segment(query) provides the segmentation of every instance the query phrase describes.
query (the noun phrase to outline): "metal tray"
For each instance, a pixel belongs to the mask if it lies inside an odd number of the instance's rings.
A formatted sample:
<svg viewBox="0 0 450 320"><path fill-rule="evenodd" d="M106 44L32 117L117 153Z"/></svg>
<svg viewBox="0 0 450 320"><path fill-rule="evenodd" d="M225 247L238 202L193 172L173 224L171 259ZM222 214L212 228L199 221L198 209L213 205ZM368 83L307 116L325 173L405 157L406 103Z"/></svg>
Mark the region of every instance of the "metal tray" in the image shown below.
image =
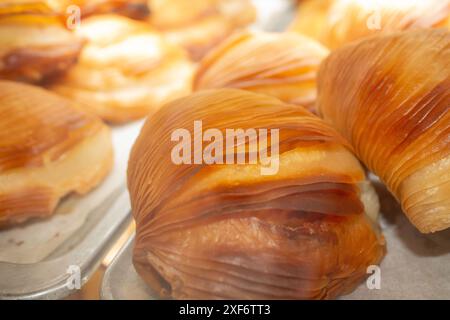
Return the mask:
<svg viewBox="0 0 450 320"><path fill-rule="evenodd" d="M63 298L75 292L78 288L72 288L68 285L73 275L72 266L79 268L81 285L87 282L90 277L97 268L106 254L120 234L131 222L127 193L122 193L117 201L107 211L99 223L93 226L85 237L67 253L58 258L32 264L0 263L0 299L58 299Z"/></svg>
<svg viewBox="0 0 450 320"><path fill-rule="evenodd" d="M55 227L49 228L54 219L64 219L64 212L59 212L46 220L31 222L32 233L26 226L11 230L1 230L3 240L18 234L27 237L29 249L16 260L4 258L0 262L0 299L60 299L76 292L90 278L112 246L131 222L129 197L126 189L125 170L128 157L128 152L142 124L139 122L112 129L115 154L115 166L113 171L103 183L90 193L85 196L70 196L62 201L58 209L65 206L68 211L75 210L70 213L78 219L76 213L81 210L86 215L85 220L75 220L80 224L56 245L48 236L46 240L51 248L49 252L32 258L34 246L44 248L46 244L39 243L40 236L36 230L43 234L55 231ZM6 243L5 248L14 253L15 248L11 249ZM2 256L8 255L4 251ZM87 206L87 212L83 211Z"/></svg>
<svg viewBox="0 0 450 320"><path fill-rule="evenodd" d="M134 241L134 234L125 244L107 269L104 275L100 291L101 299L106 300L153 300L158 299L158 295L149 287L145 283L136 272L132 263L132 252Z"/></svg>
<svg viewBox="0 0 450 320"><path fill-rule="evenodd" d="M360 299L364 300L379 299L450 299L450 284L449 280L450 266L450 230L430 235L420 234L409 222L400 209L397 203L381 183L375 181L374 183L381 202L381 212L380 223L387 242L387 254L380 266L381 285L380 289L369 289L366 283L362 283L354 292L346 296L341 297L341 299ZM132 263L133 235L108 267L103 279L101 290L101 298L107 300L128 300L159 299L158 295L148 287L136 272Z"/></svg>

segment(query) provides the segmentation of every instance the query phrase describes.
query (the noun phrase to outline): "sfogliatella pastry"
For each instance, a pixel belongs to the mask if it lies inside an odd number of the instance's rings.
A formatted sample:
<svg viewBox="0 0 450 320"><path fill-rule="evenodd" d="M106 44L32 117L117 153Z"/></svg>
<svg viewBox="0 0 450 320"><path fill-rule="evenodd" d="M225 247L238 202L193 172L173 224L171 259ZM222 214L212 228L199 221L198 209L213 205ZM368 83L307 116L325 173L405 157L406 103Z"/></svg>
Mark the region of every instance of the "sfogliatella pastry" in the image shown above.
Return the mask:
<svg viewBox="0 0 450 320"><path fill-rule="evenodd" d="M331 122L352 144L356 153L369 169L379 176L399 201L410 221L423 233L438 231L450 227L450 32L444 29L438 30L425 30L402 32L387 36L377 36L345 47L334 52L324 61L319 74L319 89L318 104L320 111L326 120Z"/></svg>
<svg viewBox="0 0 450 320"><path fill-rule="evenodd" d="M273 97L235 89L219 89L202 91L172 102L161 109L146 122L132 150L128 170L128 184L137 231L133 260L137 271L150 286L163 297L198 299L294 299L331 298L351 291L366 275L367 266L380 263L384 252L384 239L378 232L375 221L378 210L378 201L376 195L364 179L364 171L342 138L329 126L303 108L286 104Z"/></svg>
<svg viewBox="0 0 450 320"><path fill-rule="evenodd" d="M0 81L0 226L10 225L23 222L31 218L50 216L61 198L72 192L84 194L99 184L109 171L113 162L110 130L95 116L83 112L73 103L41 88L9 81Z"/></svg>
<svg viewBox="0 0 450 320"><path fill-rule="evenodd" d="M81 16L85 17L96 14L104 14L109 13L120 14L135 19L144 19L148 17L149 11L147 4L147 0L46 0L50 5L62 13L71 14L71 6L76 5L80 10Z"/></svg>
<svg viewBox="0 0 450 320"><path fill-rule="evenodd" d="M88 41L80 56L78 64L60 79L51 84L51 89L82 104L105 120L117 123L138 119L159 108L166 100L175 98L189 93L192 85L193 65L185 51L181 48L166 41L146 23L132 20L128 18L116 15L99 15L86 18L76 32L80 37L86 37Z"/></svg>
<svg viewBox="0 0 450 320"><path fill-rule="evenodd" d="M316 76L320 63L329 54L327 49L312 39L293 33L285 33L243 32L232 37L213 50L200 64L194 82L194 90L198 90L218 88L231 88L242 89L274 96L285 102L301 105L313 110L316 97Z"/></svg>
<svg viewBox="0 0 450 320"><path fill-rule="evenodd" d="M375 34L382 33L387 33L411 29L432 28L438 28L444 26L448 17L450 16L450 0L336 0L327 2L332 3L327 10L325 0L323 9L311 14L305 12L299 19L303 16L308 15L307 21L317 19L315 26L322 25L322 30L318 31L320 41L328 47L334 49L342 46L347 43ZM308 24L299 22L292 27L296 31L303 33L310 34L309 28ZM302 13L302 5L298 11ZM326 11L324 20L324 14L322 10Z"/></svg>
<svg viewBox="0 0 450 320"><path fill-rule="evenodd" d="M0 3L0 79L39 83L64 72L75 63L82 47L82 41L66 28L63 17L55 13L42 1L25 2L21 1L5 1Z"/></svg>
<svg viewBox="0 0 450 320"><path fill-rule="evenodd" d="M149 6L151 13L150 22L157 28L171 41L182 46L188 50L192 58L197 61L201 59L208 51L235 31L248 25L254 21L256 17L256 12L250 0L193 0L189 1L181 0L149 0Z"/></svg>

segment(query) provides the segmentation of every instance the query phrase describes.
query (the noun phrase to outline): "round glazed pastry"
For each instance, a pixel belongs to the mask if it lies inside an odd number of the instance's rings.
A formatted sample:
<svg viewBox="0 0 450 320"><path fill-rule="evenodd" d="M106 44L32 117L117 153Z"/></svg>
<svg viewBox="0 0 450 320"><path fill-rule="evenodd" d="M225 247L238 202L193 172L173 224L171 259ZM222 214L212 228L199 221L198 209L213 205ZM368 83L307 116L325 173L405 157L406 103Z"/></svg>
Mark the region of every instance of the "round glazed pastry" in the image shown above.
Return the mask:
<svg viewBox="0 0 450 320"><path fill-rule="evenodd" d="M433 232L450 227L450 33L446 29L436 30L430 29L397 33L387 36L376 36L334 51L323 63L319 75L319 86L318 107L325 119L333 124L353 145L356 153L369 169L379 176L399 201L410 221L423 233Z"/></svg>
<svg viewBox="0 0 450 320"><path fill-rule="evenodd" d="M43 89L29 85L6 81L0 81L0 226L19 223L34 217L46 217L52 214L60 199L71 192L84 194L101 182L112 166L113 158L110 130L95 116L87 114L71 102Z"/></svg>
<svg viewBox="0 0 450 320"><path fill-rule="evenodd" d="M133 258L136 269L146 282L163 297L198 299L294 299L331 298L351 291L366 275L367 266L379 263L384 253L384 239L378 232L374 221L378 212L378 201L375 193L365 181L364 171L344 140L328 125L301 107L286 104L273 97L235 89L219 89L202 91L169 103L146 122L132 150L128 170L128 184L137 231Z"/></svg>
<svg viewBox="0 0 450 320"><path fill-rule="evenodd" d="M79 63L74 67L62 78L54 82L49 88L82 104L88 109L93 111L102 118L111 122L124 122L140 118L157 109L167 100L190 93L191 87L193 66L184 50L167 42L155 31L145 23L132 20L125 17L114 15L101 15L86 18L76 32L79 36L89 39L80 56Z"/></svg>
<svg viewBox="0 0 450 320"><path fill-rule="evenodd" d="M42 1L3 1L0 5L0 79L5 79L37 83L42 82L65 71L75 63L82 47L82 41L66 29L63 17L56 14Z"/></svg>
<svg viewBox="0 0 450 320"><path fill-rule="evenodd" d="M242 89L274 96L285 102L304 106L310 109L314 108L316 96L316 76L320 63L328 54L328 50L320 44L309 38L293 33L285 33L243 32L232 37L210 52L208 56L201 62L194 80L194 90L221 88L231 88Z"/></svg>
<svg viewBox="0 0 450 320"><path fill-rule="evenodd" d="M445 26L446 21L450 14L450 0L398 0L394 1L388 0L342 0L326 1L324 0L321 8L315 11L307 10L302 14L302 5L300 6L298 23L294 23L292 29L301 33L310 34L312 28L308 25L306 19L302 24L301 19L308 15L307 20L315 21L314 26L322 25L322 28L316 28L319 39L323 44L332 49L338 48L345 44L374 34L405 30L409 29L434 28Z"/></svg>
<svg viewBox="0 0 450 320"><path fill-rule="evenodd" d="M193 0L189 1L181 0L149 0L149 6L151 13L150 22L163 33L169 40L186 48L194 60L200 60L209 50L227 37L236 30L244 27L253 22L256 17L256 13L255 9L249 0Z"/></svg>

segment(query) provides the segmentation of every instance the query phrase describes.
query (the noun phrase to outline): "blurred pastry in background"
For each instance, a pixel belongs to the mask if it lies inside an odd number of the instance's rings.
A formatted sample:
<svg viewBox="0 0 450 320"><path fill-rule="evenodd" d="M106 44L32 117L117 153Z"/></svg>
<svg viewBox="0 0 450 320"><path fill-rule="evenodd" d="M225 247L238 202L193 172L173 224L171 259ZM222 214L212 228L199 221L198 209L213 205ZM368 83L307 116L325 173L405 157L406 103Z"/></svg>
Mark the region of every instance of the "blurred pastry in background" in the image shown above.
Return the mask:
<svg viewBox="0 0 450 320"><path fill-rule="evenodd" d="M335 0L306 0L304 1L299 1L300 6L296 9L297 11L294 21L290 24L289 30L294 31L313 38L319 40L321 39L322 31L326 23L327 18L329 9Z"/></svg>
<svg viewBox="0 0 450 320"><path fill-rule="evenodd" d="M351 292L366 276L367 266L380 263L385 251L385 244L376 222L379 209L378 197L365 178L364 171L345 140L326 123L303 108L286 104L273 97L236 89L217 89L198 92L170 103L148 119L133 147L128 166L128 183L133 213L137 227L133 261L137 271L150 286L163 298L192 299L327 299ZM183 136L190 138L181 142L185 147L193 136L195 145L200 138L194 123L201 120L205 137L212 143L205 146L202 162L194 162L199 152L194 148L194 155L183 149L183 163L175 162L171 156L177 146L171 136L183 128ZM229 144L230 130L242 129L244 142ZM249 159L244 163L228 162L229 158Z"/></svg>
<svg viewBox="0 0 450 320"><path fill-rule="evenodd" d="M411 222L423 233L439 231L450 227L450 32L444 28L437 30L431 29L400 32L390 35L372 37L334 51L321 65L318 80L318 105L320 113L340 131L354 147L356 153L371 171L378 175L401 204L403 210Z"/></svg>
<svg viewBox="0 0 450 320"><path fill-rule="evenodd" d="M70 14L66 11L71 5L75 5L79 7L82 18L92 15L109 13L120 14L135 19L144 19L148 17L149 11L147 4L147 0L46 0L51 6L58 9L62 13Z"/></svg>
<svg viewBox="0 0 450 320"><path fill-rule="evenodd" d="M189 1L183 0L149 0L149 6L151 14L150 19L151 24L164 33L167 39L186 48L190 54L194 61L198 61L213 47L223 40L236 30L245 27L253 22L256 18L256 11L250 0L193 0Z"/></svg>
<svg viewBox="0 0 450 320"><path fill-rule="evenodd" d="M84 19L80 27L76 31L77 35L88 40L78 62L68 73L53 83L48 87L56 92L77 101L107 121L115 123L120 123L144 117L150 112L156 110L166 101L186 94L191 91L193 71L193 65L184 49L168 42L147 23L134 20L118 15L98 15Z"/></svg>
<svg viewBox="0 0 450 320"><path fill-rule="evenodd" d="M98 117L84 112L76 104L42 88L16 82L0 81L0 226L7 226L23 222L31 218L51 216L61 198L72 192L83 194L88 192L100 183L111 169L113 162L113 154L110 130Z"/></svg>
<svg viewBox="0 0 450 320"><path fill-rule="evenodd" d="M194 82L194 91L206 89L221 88L231 88L242 89L274 96L285 102L304 106L313 111L316 97L316 76L320 63L328 54L328 49L314 40L298 34L290 33L281 33L250 32L246 31L232 36L210 52L200 63Z"/></svg>
<svg viewBox="0 0 450 320"><path fill-rule="evenodd" d="M0 79L5 79L35 83L41 83L57 75L63 73L75 63L84 43L65 27L64 17L56 13L42 1L5 1L0 4Z"/></svg>
<svg viewBox="0 0 450 320"><path fill-rule="evenodd" d="M216 13L216 4L220 2L217 0L194 0L190 1L178 0L148 0L148 5L151 11L150 21L155 27L163 29L168 28L175 28L188 25L196 20L211 14Z"/></svg>
<svg viewBox="0 0 450 320"><path fill-rule="evenodd" d="M291 27L291 30L310 35L316 35L321 42L331 49L335 49L347 43L378 33L386 33L410 29L433 28L444 27L450 15L450 0L334 0L324 1L307 1L299 7L298 18Z"/></svg>

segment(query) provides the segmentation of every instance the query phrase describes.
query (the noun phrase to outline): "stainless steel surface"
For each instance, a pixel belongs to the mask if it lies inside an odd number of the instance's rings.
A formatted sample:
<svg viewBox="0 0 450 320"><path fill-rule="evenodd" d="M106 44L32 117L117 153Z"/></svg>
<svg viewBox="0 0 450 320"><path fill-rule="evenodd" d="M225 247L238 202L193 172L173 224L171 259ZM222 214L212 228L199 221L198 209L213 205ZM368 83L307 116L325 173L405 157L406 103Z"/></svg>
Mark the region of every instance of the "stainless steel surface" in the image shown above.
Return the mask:
<svg viewBox="0 0 450 320"><path fill-rule="evenodd" d="M71 276L67 269L71 266L77 266L81 272L81 284L85 284L100 263L102 259L116 239L131 221L130 208L128 195L124 187L112 195L116 200L112 202L109 197L96 211L91 219L99 218L97 223L86 223L91 226L86 230L81 230L64 245L68 251L55 258L50 258L42 262L30 264L17 264L0 262L0 299L58 299L74 293L74 289L70 289L67 283ZM84 233L81 240L79 235Z"/></svg>
<svg viewBox="0 0 450 320"><path fill-rule="evenodd" d="M132 263L132 252L134 240L134 234L120 251L107 269L104 275L100 292L101 299L106 300L139 300L158 299L158 295L151 289L145 283L136 272Z"/></svg>

